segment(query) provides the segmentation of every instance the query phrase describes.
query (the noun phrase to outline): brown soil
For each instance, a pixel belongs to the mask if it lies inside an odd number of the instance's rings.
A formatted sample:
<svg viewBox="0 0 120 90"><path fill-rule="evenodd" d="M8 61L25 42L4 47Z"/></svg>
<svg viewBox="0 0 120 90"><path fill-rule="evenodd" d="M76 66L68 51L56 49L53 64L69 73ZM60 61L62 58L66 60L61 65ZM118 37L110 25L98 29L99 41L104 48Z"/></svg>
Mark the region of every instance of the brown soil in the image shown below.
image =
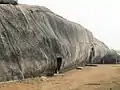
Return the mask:
<svg viewBox="0 0 120 90"><path fill-rule="evenodd" d="M75 69L68 72L64 73L64 75L59 75L49 78L48 78L43 81L42 82L41 78L28 79L24 81L14 82L4 84L0 84L0 90L120 90L120 65L98 65L98 67L86 67L81 70L79 69Z"/></svg>

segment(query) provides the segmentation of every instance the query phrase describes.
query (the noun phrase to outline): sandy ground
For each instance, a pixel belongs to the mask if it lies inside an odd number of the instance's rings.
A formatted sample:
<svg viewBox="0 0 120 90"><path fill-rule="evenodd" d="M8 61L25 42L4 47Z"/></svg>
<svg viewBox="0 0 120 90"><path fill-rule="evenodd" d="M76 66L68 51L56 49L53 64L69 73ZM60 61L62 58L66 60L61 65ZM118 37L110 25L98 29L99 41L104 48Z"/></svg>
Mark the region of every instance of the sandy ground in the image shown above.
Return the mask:
<svg viewBox="0 0 120 90"><path fill-rule="evenodd" d="M46 79L46 77L42 82L41 78L28 79L24 81L15 82L4 84L0 84L0 90L120 90L120 65L99 65L96 67L86 67L81 70L74 69L74 70L69 71L65 73L62 74L64 75L59 75L49 78Z"/></svg>

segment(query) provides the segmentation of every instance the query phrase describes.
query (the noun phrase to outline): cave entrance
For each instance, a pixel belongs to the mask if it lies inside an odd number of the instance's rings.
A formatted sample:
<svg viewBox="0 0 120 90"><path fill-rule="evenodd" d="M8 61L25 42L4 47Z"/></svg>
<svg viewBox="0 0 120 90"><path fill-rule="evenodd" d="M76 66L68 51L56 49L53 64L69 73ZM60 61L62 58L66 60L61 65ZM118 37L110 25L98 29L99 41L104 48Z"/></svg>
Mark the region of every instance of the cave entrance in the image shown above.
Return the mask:
<svg viewBox="0 0 120 90"><path fill-rule="evenodd" d="M89 63L92 64L93 62L93 61L95 54L94 46L92 46L90 53L89 59Z"/></svg>
<svg viewBox="0 0 120 90"><path fill-rule="evenodd" d="M59 57L57 59L57 66L55 72L55 73L59 73L62 63L62 59L63 58Z"/></svg>

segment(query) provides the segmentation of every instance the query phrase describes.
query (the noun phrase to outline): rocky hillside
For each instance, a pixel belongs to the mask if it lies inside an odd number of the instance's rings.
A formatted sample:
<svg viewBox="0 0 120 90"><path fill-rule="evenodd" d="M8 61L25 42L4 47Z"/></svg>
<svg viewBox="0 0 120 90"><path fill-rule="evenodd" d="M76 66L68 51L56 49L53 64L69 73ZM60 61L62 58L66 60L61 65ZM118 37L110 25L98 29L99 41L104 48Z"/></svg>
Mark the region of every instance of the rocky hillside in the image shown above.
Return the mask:
<svg viewBox="0 0 120 90"><path fill-rule="evenodd" d="M58 15L57 15L48 9L44 7L37 6L21 5L17 5L1 4L0 7L0 81L5 81L10 80L21 79L30 77L34 77L38 76L51 74L52 75L56 72L56 68L60 68L60 72L61 71L75 67L79 65L84 65L89 62L89 58L91 49L91 45L94 45L94 39L96 42L96 46L94 46L95 50L95 53L99 54L100 57L105 55L104 51L109 51L109 49L104 44L93 37L92 33L80 25L76 23L67 20ZM99 47L100 44L100 49Z"/></svg>

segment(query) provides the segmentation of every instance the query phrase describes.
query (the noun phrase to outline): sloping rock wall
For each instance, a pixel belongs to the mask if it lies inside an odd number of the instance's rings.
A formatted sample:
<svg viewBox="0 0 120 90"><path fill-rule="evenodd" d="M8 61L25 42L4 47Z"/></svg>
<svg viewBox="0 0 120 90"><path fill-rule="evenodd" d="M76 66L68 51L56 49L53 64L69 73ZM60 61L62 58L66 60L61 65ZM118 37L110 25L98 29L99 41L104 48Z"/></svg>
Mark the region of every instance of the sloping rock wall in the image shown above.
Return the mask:
<svg viewBox="0 0 120 90"><path fill-rule="evenodd" d="M94 43L93 43L95 51L95 57L93 63L100 63L101 62L101 58L102 58L106 55L111 51L104 43L95 38L94 39Z"/></svg>
<svg viewBox="0 0 120 90"><path fill-rule="evenodd" d="M0 81L4 81L32 77L44 75L48 74L52 74L53 75L57 67L57 58L61 58L62 61L60 69L62 71L69 68L78 66L79 65L84 65L89 62L89 57L91 48L91 44L94 43L94 38L91 32L85 29L85 28L78 24L67 20L59 16L52 12L48 9L44 7L35 6L21 5L17 5L15 6L6 4L6 5L1 4L3 5L0 5ZM96 52L101 49L96 49L95 53Z"/></svg>

